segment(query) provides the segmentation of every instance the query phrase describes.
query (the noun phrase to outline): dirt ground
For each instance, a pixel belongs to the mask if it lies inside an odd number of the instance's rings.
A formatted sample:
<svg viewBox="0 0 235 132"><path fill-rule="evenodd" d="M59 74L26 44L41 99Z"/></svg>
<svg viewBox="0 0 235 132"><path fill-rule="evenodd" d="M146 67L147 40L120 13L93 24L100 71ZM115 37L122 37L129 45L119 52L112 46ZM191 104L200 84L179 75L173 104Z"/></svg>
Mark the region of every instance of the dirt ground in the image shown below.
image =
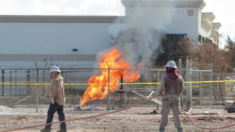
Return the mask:
<svg viewBox="0 0 235 132"><path fill-rule="evenodd" d="M150 114L150 112L157 108L154 107L136 107L121 112L103 116L88 119L73 121L67 123L68 132L158 132L158 128L160 123L160 114ZM48 106L40 106L39 113L35 113L35 108L31 107L26 108L22 107L10 108L1 106L0 109L0 131L8 130L42 124L44 124L46 120ZM208 127L217 127L235 124L235 114L231 113L228 113L222 109L192 109L190 116L195 122L201 126ZM90 116L96 115L108 112L104 107L94 108L91 112L90 110L80 111L76 110L71 107L65 107L66 120ZM210 132L207 130L203 130L198 128L192 124L187 117L182 114L181 118L184 130L184 132ZM174 119L172 114L170 114L167 129L166 127L166 132L176 132L176 129L174 127ZM235 127L218 130L211 131L214 132L235 132ZM42 127L34 128L20 131L24 132L38 132ZM59 124L55 124L53 127L53 132L56 132L56 130L59 130ZM53 120L58 122L58 117L56 113ZM83 110L87 108L84 106Z"/></svg>

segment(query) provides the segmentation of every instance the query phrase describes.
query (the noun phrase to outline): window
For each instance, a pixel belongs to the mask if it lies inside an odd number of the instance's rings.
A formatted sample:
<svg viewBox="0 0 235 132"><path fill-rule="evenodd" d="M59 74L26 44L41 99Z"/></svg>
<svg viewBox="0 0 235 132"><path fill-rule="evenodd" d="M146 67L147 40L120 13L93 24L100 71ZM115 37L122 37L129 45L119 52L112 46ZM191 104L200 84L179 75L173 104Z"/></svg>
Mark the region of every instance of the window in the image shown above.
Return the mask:
<svg viewBox="0 0 235 132"><path fill-rule="evenodd" d="M183 38L187 37L187 34L167 34L167 38L171 40L179 40Z"/></svg>
<svg viewBox="0 0 235 132"><path fill-rule="evenodd" d="M187 15L190 16L194 16L194 10L192 9L188 9L187 11Z"/></svg>

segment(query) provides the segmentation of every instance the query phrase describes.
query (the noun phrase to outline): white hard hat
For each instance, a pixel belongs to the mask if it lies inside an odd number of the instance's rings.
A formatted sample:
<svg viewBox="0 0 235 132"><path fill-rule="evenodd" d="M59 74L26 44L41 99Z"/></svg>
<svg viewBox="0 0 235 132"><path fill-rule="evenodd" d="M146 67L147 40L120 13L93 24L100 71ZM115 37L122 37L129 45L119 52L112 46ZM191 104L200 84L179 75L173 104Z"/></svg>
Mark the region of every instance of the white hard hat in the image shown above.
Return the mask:
<svg viewBox="0 0 235 132"><path fill-rule="evenodd" d="M50 70L50 74L52 72L61 72L59 68L60 67L54 66L52 66Z"/></svg>
<svg viewBox="0 0 235 132"><path fill-rule="evenodd" d="M176 63L175 62L171 60L172 61L168 61L166 67L171 68L177 68Z"/></svg>

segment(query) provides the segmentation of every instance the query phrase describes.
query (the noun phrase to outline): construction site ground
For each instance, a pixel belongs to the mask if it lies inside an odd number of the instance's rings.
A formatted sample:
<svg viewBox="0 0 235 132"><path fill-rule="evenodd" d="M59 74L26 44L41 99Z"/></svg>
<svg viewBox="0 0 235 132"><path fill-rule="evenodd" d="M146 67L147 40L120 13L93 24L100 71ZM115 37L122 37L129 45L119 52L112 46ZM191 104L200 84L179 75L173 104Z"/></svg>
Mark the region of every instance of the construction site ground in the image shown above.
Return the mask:
<svg viewBox="0 0 235 132"><path fill-rule="evenodd" d="M149 113L156 109L156 107L150 107L135 107L127 110L112 114L99 117L92 118L81 120L67 122L68 132L157 132L159 127L160 121L160 109L157 114ZM0 106L0 129L1 131L37 125L46 123L48 105L44 105L39 107L38 113L34 112L36 111L35 107L26 106L19 106L12 108L8 107ZM235 124L235 113L228 113L221 108L199 108L197 109L192 109L190 116L198 125L206 127L219 127L228 125ZM97 115L108 112L105 107L97 107L90 110L84 110L89 107L82 107L82 111L77 110L73 107L66 106L65 111L66 119L72 119ZM203 130L196 127L185 115L181 114L181 118L183 127L185 132L209 132L209 130ZM176 132L174 125L174 119L172 114L170 114L167 129L166 127L166 132ZM235 132L235 127L225 128L227 129L215 130L211 132ZM20 131L24 132L37 132L44 127L38 127L30 129L22 130ZM52 132L56 132L59 128L59 124L54 124ZM58 122L58 117L55 112L54 118L54 122Z"/></svg>

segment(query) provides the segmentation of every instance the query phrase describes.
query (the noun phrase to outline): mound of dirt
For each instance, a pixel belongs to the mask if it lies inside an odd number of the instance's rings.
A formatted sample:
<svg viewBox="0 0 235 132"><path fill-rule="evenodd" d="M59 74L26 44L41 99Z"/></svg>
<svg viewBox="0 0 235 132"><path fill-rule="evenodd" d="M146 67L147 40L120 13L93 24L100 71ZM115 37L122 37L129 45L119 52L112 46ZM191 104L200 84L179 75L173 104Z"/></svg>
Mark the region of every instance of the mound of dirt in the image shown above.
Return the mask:
<svg viewBox="0 0 235 132"><path fill-rule="evenodd" d="M10 114L19 114L20 112L14 109L0 105L0 113L1 115Z"/></svg>

